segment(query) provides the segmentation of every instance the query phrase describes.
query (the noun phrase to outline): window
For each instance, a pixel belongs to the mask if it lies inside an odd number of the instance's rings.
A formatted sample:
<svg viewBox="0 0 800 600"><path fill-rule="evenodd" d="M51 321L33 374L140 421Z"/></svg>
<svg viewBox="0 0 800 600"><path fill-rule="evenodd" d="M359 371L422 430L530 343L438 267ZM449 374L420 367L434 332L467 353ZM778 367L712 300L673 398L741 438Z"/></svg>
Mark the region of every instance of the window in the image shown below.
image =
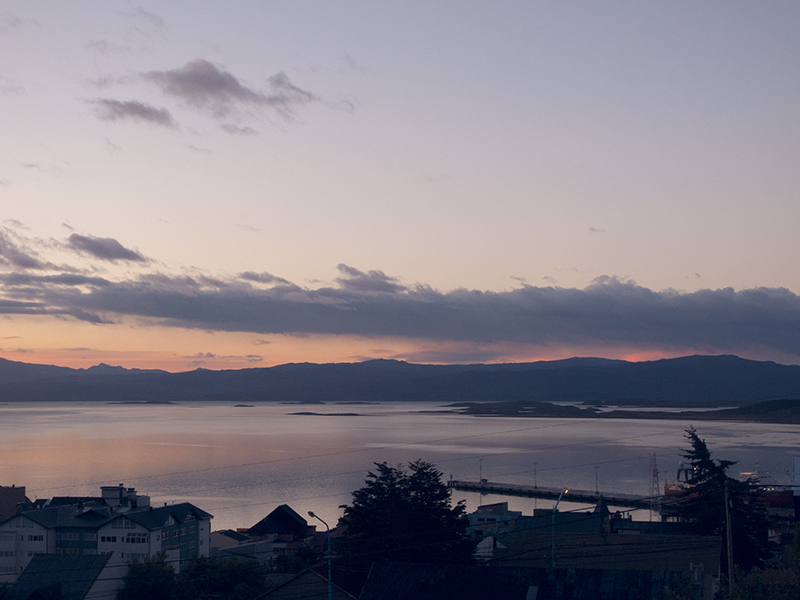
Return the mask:
<svg viewBox="0 0 800 600"><path fill-rule="evenodd" d="M69 541L79 541L79 533L56 533L56 540Z"/></svg>
<svg viewBox="0 0 800 600"><path fill-rule="evenodd" d="M195 517L194 516L192 512L188 513L186 517L185 516L185 521L190 521L194 520Z"/></svg>
<svg viewBox="0 0 800 600"><path fill-rule="evenodd" d="M179 532L177 531L179 530L173 530L171 533L171 537L177 537Z"/></svg>
<svg viewBox="0 0 800 600"><path fill-rule="evenodd" d="M44 536L42 535L28 535L28 541L44 541Z"/></svg>
<svg viewBox="0 0 800 600"><path fill-rule="evenodd" d="M134 522L127 518L122 517L111 523L111 528L120 529L134 529L136 526Z"/></svg>
<svg viewBox="0 0 800 600"><path fill-rule="evenodd" d="M2 550L4 551L0 551L0 557L12 557L16 556L16 551L12 551Z"/></svg>
<svg viewBox="0 0 800 600"><path fill-rule="evenodd" d="M101 542L112 543L116 543L118 537L114 536L101 536Z"/></svg>
<svg viewBox="0 0 800 600"><path fill-rule="evenodd" d="M83 537L84 541L96 541L97 539L97 534L95 533L85 533Z"/></svg>
<svg viewBox="0 0 800 600"><path fill-rule="evenodd" d="M125 543L131 543L136 544L143 543L147 543L147 535L128 534L125 539Z"/></svg>

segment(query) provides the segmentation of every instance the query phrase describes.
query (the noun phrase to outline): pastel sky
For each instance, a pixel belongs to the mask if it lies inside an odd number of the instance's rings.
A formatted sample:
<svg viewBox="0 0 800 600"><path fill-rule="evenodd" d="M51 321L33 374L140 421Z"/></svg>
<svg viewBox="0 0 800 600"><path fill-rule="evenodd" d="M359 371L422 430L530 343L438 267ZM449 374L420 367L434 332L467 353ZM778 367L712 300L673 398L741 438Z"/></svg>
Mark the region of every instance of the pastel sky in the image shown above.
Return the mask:
<svg viewBox="0 0 800 600"><path fill-rule="evenodd" d="M167 2L4 0L0 19L0 357L84 368L98 363L178 370L388 358L438 363L520 361L591 355L634 360L699 353L723 353L800 364L800 3L792 1L641 2L551 1L175 1Z"/></svg>

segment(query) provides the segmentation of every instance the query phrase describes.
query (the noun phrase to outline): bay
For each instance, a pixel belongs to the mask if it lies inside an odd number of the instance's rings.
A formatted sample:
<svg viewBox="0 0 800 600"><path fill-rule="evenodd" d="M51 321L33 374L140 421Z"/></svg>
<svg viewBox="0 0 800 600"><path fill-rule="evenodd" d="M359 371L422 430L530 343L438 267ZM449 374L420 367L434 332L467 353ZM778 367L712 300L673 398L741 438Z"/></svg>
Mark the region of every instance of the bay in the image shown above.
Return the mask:
<svg viewBox="0 0 800 600"><path fill-rule="evenodd" d="M123 484L151 496L153 504L189 501L214 515L214 529L249 527L284 502L303 515L312 509L333 527L343 511L338 507L349 502L351 491L360 487L374 462L397 464L420 459L436 464L446 478L477 480L481 476L495 482L649 495L653 452L660 472L659 485L674 479L690 422L647 420L540 419L512 417L476 417L440 412L441 408L431 403L387 403L364 405L293 405L266 403L242 408L229 403L185 403L160 405L38 402L0 404L0 485L24 485L30 499L64 495L99 495L99 486ZM704 421L696 424L699 434L706 439L714 457L738 461L733 471L758 472L765 481L782 485L792 484L793 455L800 454L800 426ZM529 514L535 506L550 506L546 501L454 492L453 500L465 500L470 511L482 503L508 501L511 508Z"/></svg>

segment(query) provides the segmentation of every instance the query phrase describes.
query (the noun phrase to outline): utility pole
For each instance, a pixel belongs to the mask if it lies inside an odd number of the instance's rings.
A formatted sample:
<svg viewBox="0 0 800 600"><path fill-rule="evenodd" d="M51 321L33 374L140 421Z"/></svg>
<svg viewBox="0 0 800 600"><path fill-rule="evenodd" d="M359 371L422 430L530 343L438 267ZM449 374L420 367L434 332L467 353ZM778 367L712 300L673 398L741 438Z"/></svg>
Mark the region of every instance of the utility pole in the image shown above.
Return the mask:
<svg viewBox="0 0 800 600"><path fill-rule="evenodd" d="M560 494L558 499L553 509L551 522L552 526L552 550L551 554L552 558L552 568L555 569L556 563L556 557L555 550L556 552L555 533L555 515L556 515L558 506L564 494L569 492L567 490L563 490Z"/></svg>
<svg viewBox="0 0 800 600"><path fill-rule="evenodd" d="M733 597L734 576L733 569L732 542L732 532L730 512L730 504L728 486L728 479L726 475L724 486L724 495L725 503L726 525L727 553L728 570L729 592L730 596Z"/></svg>
<svg viewBox="0 0 800 600"><path fill-rule="evenodd" d="M328 600L332 600L332 569L331 562L332 558L331 553L331 544L330 529L327 523L318 516L312 511L308 511L308 515L320 521L325 525L327 534L327 556L328 578Z"/></svg>

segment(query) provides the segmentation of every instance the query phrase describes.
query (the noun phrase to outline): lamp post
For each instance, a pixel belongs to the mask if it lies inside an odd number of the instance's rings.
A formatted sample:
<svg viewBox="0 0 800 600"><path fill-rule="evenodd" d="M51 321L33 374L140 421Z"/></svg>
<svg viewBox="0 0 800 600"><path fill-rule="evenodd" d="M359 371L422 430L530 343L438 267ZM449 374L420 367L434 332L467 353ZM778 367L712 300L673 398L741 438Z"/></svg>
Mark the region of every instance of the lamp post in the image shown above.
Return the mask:
<svg viewBox="0 0 800 600"><path fill-rule="evenodd" d="M328 578L328 600L332 600L332 590L331 567L331 546L330 529L327 523L312 511L308 511L309 516L318 520L324 524L326 528L327 536L327 556Z"/></svg>
<svg viewBox="0 0 800 600"><path fill-rule="evenodd" d="M552 549L551 553L552 561L552 567L554 570L556 565L555 542L555 517L557 510L559 504L564 494L569 492L567 488L561 492L555 505L553 509L551 522L552 524Z"/></svg>

